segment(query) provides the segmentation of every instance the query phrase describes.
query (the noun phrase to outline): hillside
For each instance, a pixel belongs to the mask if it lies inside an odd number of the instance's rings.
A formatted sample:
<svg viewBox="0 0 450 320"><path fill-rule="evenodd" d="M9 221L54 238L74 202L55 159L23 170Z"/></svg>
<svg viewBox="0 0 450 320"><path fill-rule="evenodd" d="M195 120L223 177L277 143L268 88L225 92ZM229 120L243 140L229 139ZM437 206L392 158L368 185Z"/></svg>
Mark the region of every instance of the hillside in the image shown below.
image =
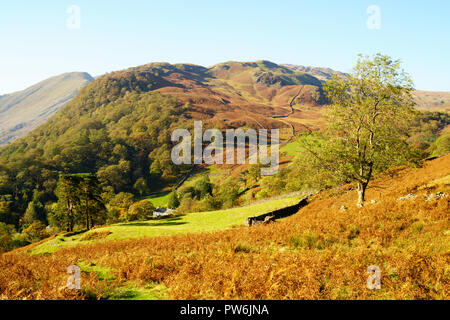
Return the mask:
<svg viewBox="0 0 450 320"><path fill-rule="evenodd" d="M109 199L118 193L148 194L177 184L190 170L189 166L177 166L172 163L170 155L173 144L170 140L171 134L176 128L192 128L194 119L204 120L204 128L218 126L222 129L229 127L280 128L282 141L290 139L294 133L304 132L320 126L313 121L320 121L320 105L323 101L320 81L312 76L264 61L250 63L230 62L207 68L199 66L183 64L154 63L107 74L96 79L84 88L63 108L47 121L23 138L0 149L0 201L6 208L0 215L0 221L17 226L34 193L39 194L39 202L44 205L55 201L56 184L60 173L96 173Z"/></svg>
<svg viewBox="0 0 450 320"><path fill-rule="evenodd" d="M45 122L56 112L60 109L76 95L78 91L92 81L94 80L89 74L85 73L73 72L75 73L68 73L47 79L22 91L0 96L0 146L9 143L23 136Z"/></svg>
<svg viewBox="0 0 450 320"><path fill-rule="evenodd" d="M95 173L99 180L107 203L117 202L114 197L140 197L164 190L168 191L186 177L192 168L188 165L180 166L174 165L170 157L173 144L170 140L171 134L176 128L192 129L194 119L203 120L204 129L214 127L221 129L241 127L266 128L280 128L281 142L285 144L291 141L295 135L322 129L325 124L322 107L325 102L321 81L309 73L263 60L254 62L224 62L208 68L195 65L183 64L153 63L107 74L99 77L80 90L76 96L46 122L22 138L0 149L0 222L20 228L20 220L24 215L31 201L47 213L54 212L50 206L58 200L55 194L59 173ZM224 173L213 186L210 195L214 199L205 204L204 210L208 211L237 205L268 194L270 186L257 186L253 180L250 190L239 199L239 191L248 188L249 166L219 165L218 169ZM417 123L417 133L412 138L423 149L427 149L448 121L444 116L427 115ZM54 85L39 85L34 88L36 96L27 91L30 99L57 87L57 79L51 81ZM19 101L3 96L4 104L12 107L1 109L3 113L13 112L13 105ZM115 216L99 217L96 225L120 218L116 212ZM293 155L281 156L281 168L288 166ZM281 174L278 185L293 189L294 185L285 182ZM43 212L42 223L51 223L46 216ZM78 74L82 79L89 75ZM76 76L66 75L69 79ZM307 68L302 70L313 72Z"/></svg>
<svg viewBox="0 0 450 320"><path fill-rule="evenodd" d="M243 227L220 232L127 240L78 246L60 250L50 255L30 256L26 253L11 253L0 256L0 297L7 299L73 299L94 298L245 299L449 299L450 286L449 269L449 196L430 197L437 194L450 192L450 155L425 163L422 168L399 168L379 177L372 183L367 195L372 204L360 209L353 206L357 194L346 186L319 194L295 215L276 223L249 228ZM78 293L65 289L67 266L76 263L82 268L82 291ZM377 265L381 270L381 290L366 289L367 269L371 265Z"/></svg>
<svg viewBox="0 0 450 320"><path fill-rule="evenodd" d="M450 92L444 92L422 91L416 91L415 94L416 101L419 110L438 111L450 113Z"/></svg>

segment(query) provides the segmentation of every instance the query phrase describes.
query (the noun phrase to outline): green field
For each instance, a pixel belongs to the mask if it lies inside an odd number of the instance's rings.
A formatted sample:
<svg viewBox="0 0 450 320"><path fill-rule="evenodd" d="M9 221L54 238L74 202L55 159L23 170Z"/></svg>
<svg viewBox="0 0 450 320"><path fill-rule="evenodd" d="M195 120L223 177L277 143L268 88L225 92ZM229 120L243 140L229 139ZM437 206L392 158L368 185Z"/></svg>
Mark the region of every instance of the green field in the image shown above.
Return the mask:
<svg viewBox="0 0 450 320"><path fill-rule="evenodd" d="M114 287L107 291L105 296L109 300L163 300L168 299L166 294L167 288L163 285L151 282L147 283L144 287L139 286L132 282L129 282L125 285ZM77 264L83 272L88 273L95 272L101 280L114 280L115 278L111 268L102 267L79 260Z"/></svg>
<svg viewBox="0 0 450 320"><path fill-rule="evenodd" d="M170 197L170 192L163 192L165 193L160 193L143 198L149 200L155 207L166 207L168 203L169 195Z"/></svg>
<svg viewBox="0 0 450 320"><path fill-rule="evenodd" d="M294 141L288 143L284 146L280 148L280 152L282 153L286 153L286 155L290 156L294 156L298 155L301 150L301 146L299 141L298 140L294 140Z"/></svg>
<svg viewBox="0 0 450 320"><path fill-rule="evenodd" d="M96 241L106 241L147 237L166 236L180 234L208 232L223 230L235 227L243 226L246 218L253 216L258 215L294 204L299 201L300 196L294 197L267 201L253 205L225 210L196 213L192 213L155 220L130 222L117 224L74 235L62 234L32 249L31 254L38 254L51 253L65 247L70 247L81 244L87 244ZM97 232L111 232L105 238L98 240L82 240L83 237Z"/></svg>

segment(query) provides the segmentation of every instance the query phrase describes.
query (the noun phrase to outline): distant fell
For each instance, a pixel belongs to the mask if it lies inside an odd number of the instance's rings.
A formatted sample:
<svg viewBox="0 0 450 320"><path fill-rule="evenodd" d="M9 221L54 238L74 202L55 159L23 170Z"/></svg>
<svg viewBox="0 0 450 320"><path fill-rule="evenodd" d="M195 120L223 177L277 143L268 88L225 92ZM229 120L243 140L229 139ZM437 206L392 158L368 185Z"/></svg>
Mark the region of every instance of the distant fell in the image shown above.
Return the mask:
<svg viewBox="0 0 450 320"><path fill-rule="evenodd" d="M415 90L414 95L415 101L417 105L417 109L424 111L445 112L450 113L450 92L435 91L431 91ZM307 74L313 76L323 82L330 81L332 77L335 73L339 76L344 76L347 74L342 72L331 69L332 68L307 66L288 64L282 64L281 66L285 67L294 71L302 72Z"/></svg>
<svg viewBox="0 0 450 320"><path fill-rule="evenodd" d="M334 74L336 74L339 76L343 76L346 74L345 73L328 68L320 67L304 66L300 65L285 64L281 65L292 70L305 73L315 77L320 80L320 81L325 82L331 79Z"/></svg>
<svg viewBox="0 0 450 320"><path fill-rule="evenodd" d="M80 72L74 72L72 73L67 73L44 80L22 91L0 96L0 146L9 143L25 135L32 130L42 124L76 95L80 89L94 80L88 73Z"/></svg>
<svg viewBox="0 0 450 320"><path fill-rule="evenodd" d="M426 91L421 91L419 90L414 93L415 100L417 104L417 108L420 110L437 111L450 113L450 92Z"/></svg>

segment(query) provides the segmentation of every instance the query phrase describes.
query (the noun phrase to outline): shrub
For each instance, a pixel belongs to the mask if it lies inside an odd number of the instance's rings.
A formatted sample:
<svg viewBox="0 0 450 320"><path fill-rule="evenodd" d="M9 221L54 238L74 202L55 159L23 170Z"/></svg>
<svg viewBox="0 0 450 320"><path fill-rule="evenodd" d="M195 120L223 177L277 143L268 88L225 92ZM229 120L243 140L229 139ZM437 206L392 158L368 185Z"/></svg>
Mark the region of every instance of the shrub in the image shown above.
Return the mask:
<svg viewBox="0 0 450 320"><path fill-rule="evenodd" d="M2 222L0 222L0 252L4 252L8 251L12 249L12 246L13 236L16 231L13 225L8 225Z"/></svg>
<svg viewBox="0 0 450 320"><path fill-rule="evenodd" d="M179 196L175 190L173 190L168 199L168 207L172 209L177 209L180 204Z"/></svg>
<svg viewBox="0 0 450 320"><path fill-rule="evenodd" d="M48 232L46 231L46 227L43 223L39 221L35 221L27 228L22 231L22 234L26 240L30 242L34 242L39 241L49 236Z"/></svg>
<svg viewBox="0 0 450 320"><path fill-rule="evenodd" d="M151 218L155 209L155 208L152 203L148 200L143 200L138 202L137 202L130 206L125 217L126 220L129 221L143 220L147 220Z"/></svg>
<svg viewBox="0 0 450 320"><path fill-rule="evenodd" d="M317 249L322 250L334 244L336 240L329 238L325 238L314 233L305 233L299 236L291 236L288 241L290 245L296 248Z"/></svg>
<svg viewBox="0 0 450 320"><path fill-rule="evenodd" d="M92 232L84 235L78 240L82 241L86 241L97 240L105 238L109 235L113 233L109 231L100 231L98 232Z"/></svg>

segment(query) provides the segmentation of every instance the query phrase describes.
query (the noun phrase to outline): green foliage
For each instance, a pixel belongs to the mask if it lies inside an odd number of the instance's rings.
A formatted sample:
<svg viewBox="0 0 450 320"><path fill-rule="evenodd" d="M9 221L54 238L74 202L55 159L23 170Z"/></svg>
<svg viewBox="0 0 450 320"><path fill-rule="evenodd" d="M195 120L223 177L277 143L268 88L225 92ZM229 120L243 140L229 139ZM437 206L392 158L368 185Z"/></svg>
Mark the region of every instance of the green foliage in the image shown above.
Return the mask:
<svg viewBox="0 0 450 320"><path fill-rule="evenodd" d="M31 224L35 221L41 221L42 223L46 223L46 211L44 207L39 201L34 200L29 203L29 204L22 219L22 224L26 226L27 226Z"/></svg>
<svg viewBox="0 0 450 320"><path fill-rule="evenodd" d="M197 200L201 200L206 197L204 196L211 195L212 195L212 185L208 176L209 175L203 175L196 181L195 181L194 185L187 186L183 188L180 188L179 194L179 198L182 199L187 197L188 198Z"/></svg>
<svg viewBox="0 0 450 320"><path fill-rule="evenodd" d="M237 183L232 179L227 179L223 184L219 185L217 189L215 191L213 197L220 203L222 208L231 208L235 206L239 197L239 187Z"/></svg>
<svg viewBox="0 0 450 320"><path fill-rule="evenodd" d="M432 151L432 156L441 156L450 153L450 132L445 132L438 138L437 139L435 143L430 147Z"/></svg>
<svg viewBox="0 0 450 320"><path fill-rule="evenodd" d="M150 191L150 190L145 179L143 178L139 178L136 182L133 187L133 189L137 191L140 196L142 196L149 193Z"/></svg>
<svg viewBox="0 0 450 320"><path fill-rule="evenodd" d="M46 226L41 222L39 221L35 221L28 227L22 231L22 234L27 241L32 243L33 242L39 241L49 236L49 235L46 230Z"/></svg>
<svg viewBox="0 0 450 320"><path fill-rule="evenodd" d="M112 223L127 219L128 211L130 207L134 202L134 194L122 192L112 197L107 206L107 219L108 223Z"/></svg>
<svg viewBox="0 0 450 320"><path fill-rule="evenodd" d="M211 195L212 193L212 185L207 175L204 175L200 180L196 182L195 187L195 188L197 191L199 200L203 199L206 195Z"/></svg>
<svg viewBox="0 0 450 320"><path fill-rule="evenodd" d="M431 112L427 111L425 112L420 112L415 118L412 124L410 136L408 141L412 147L418 149L420 152L420 157L425 158L432 154L436 147L435 143L441 131L450 124L450 114L439 112Z"/></svg>
<svg viewBox="0 0 450 320"><path fill-rule="evenodd" d="M17 220L18 214L14 213L13 210L13 203L12 198L9 194L5 196L1 196L0 199L0 222L13 225L18 225L18 218Z"/></svg>
<svg viewBox="0 0 450 320"><path fill-rule="evenodd" d="M147 200L143 200L138 202L137 202L130 206L126 216L125 215L125 220L128 221L143 220L147 220L151 218L155 208L151 202Z"/></svg>
<svg viewBox="0 0 450 320"><path fill-rule="evenodd" d="M254 165L250 165L248 172L248 175L251 180L255 183L259 181L261 177L261 166L260 164L256 164Z"/></svg>

